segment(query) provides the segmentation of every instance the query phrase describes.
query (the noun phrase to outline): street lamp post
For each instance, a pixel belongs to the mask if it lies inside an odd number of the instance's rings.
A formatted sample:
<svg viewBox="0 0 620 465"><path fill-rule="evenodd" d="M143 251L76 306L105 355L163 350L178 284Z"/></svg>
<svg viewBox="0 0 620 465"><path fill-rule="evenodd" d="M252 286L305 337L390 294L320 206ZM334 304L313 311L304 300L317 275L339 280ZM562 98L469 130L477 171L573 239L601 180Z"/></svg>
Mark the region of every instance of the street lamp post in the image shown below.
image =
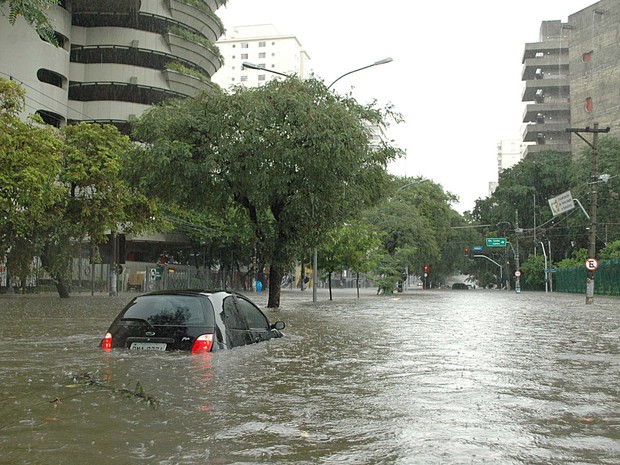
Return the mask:
<svg viewBox="0 0 620 465"><path fill-rule="evenodd" d="M379 60L373 63L347 72L341 75L333 81L327 86L327 90L331 89L334 84L341 79L351 74L376 66L389 63L393 61L392 57L389 57ZM318 269L318 251L315 245L313 252L313 302L317 302ZM291 77L290 75L274 70L269 69L247 61L242 63L243 67L250 69L259 70L275 74L286 77Z"/></svg>

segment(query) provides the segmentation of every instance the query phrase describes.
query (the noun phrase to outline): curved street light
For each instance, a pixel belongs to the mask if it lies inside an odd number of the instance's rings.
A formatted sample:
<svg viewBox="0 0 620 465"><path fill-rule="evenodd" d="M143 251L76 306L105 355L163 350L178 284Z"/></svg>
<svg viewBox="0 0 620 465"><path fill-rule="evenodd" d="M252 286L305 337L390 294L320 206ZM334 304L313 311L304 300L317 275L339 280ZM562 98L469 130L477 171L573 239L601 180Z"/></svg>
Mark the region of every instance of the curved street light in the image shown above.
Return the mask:
<svg viewBox="0 0 620 465"><path fill-rule="evenodd" d="M245 68L264 71L286 77L290 77L290 75L277 71L268 69L250 62L245 61L241 65Z"/></svg>
<svg viewBox="0 0 620 465"><path fill-rule="evenodd" d="M344 77L350 74L372 67L392 62L394 60L390 57L388 57L381 60L375 62L371 64L348 72L340 76L336 79L328 86L327 85L327 89L329 89L338 81Z"/></svg>

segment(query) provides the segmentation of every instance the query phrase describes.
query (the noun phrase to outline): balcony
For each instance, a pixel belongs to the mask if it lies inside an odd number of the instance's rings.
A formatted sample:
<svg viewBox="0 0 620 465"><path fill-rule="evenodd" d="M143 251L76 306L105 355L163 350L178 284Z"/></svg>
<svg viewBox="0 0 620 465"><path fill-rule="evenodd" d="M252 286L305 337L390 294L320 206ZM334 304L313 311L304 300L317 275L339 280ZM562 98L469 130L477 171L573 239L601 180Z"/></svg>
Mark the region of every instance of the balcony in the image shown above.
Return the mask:
<svg viewBox="0 0 620 465"><path fill-rule="evenodd" d="M542 42L528 43L525 44L524 52L522 62L523 64L527 59L536 58L537 54L542 53L549 53L555 55L568 54L568 47L565 40L561 39L555 39Z"/></svg>
<svg viewBox="0 0 620 465"><path fill-rule="evenodd" d="M172 54L184 60L193 64L204 71L211 78L222 65L221 59L205 47L197 43L171 33L167 33L165 37Z"/></svg>
<svg viewBox="0 0 620 465"><path fill-rule="evenodd" d="M525 123L536 122L538 114L541 113L547 117L559 120L569 120L570 116L570 106L568 101L561 102L555 102L539 104L527 104L524 112L522 121Z"/></svg>
<svg viewBox="0 0 620 465"><path fill-rule="evenodd" d="M551 77L543 79L535 79L526 81L526 86L522 95L522 102L528 102L535 101L535 95L537 90L542 89L544 95L554 97L556 100L558 96L564 96L568 98L570 89L568 77L564 76L559 76L556 78Z"/></svg>
<svg viewBox="0 0 620 465"><path fill-rule="evenodd" d="M566 128L570 126L568 122L552 122L554 123L532 124L525 125L522 135L522 140L525 142L537 142L537 135L541 133L545 135L545 144L554 143L558 143L561 139L564 143L568 143L569 136L566 132Z"/></svg>
<svg viewBox="0 0 620 465"><path fill-rule="evenodd" d="M536 72L538 69L542 70L545 74L562 75L567 76L569 73L569 61L568 56L548 56L540 58L533 58L525 60L524 67L523 65L521 80L524 81L536 79Z"/></svg>
<svg viewBox="0 0 620 465"><path fill-rule="evenodd" d="M541 153L550 151L557 152L561 154L568 154L572 153L572 149L570 144L566 143L556 144L550 143L542 145L527 145L524 154L524 158Z"/></svg>
<svg viewBox="0 0 620 465"><path fill-rule="evenodd" d="M172 18L176 21L192 28L206 37L210 40L215 43L224 32L223 26L215 15L212 16L205 12L179 0L169 0L169 6Z"/></svg>
<svg viewBox="0 0 620 465"><path fill-rule="evenodd" d="M168 83L171 91L190 97L194 97L203 91L209 91L214 87L212 83L208 81L204 81L192 76L171 70L165 70L163 71L164 76Z"/></svg>

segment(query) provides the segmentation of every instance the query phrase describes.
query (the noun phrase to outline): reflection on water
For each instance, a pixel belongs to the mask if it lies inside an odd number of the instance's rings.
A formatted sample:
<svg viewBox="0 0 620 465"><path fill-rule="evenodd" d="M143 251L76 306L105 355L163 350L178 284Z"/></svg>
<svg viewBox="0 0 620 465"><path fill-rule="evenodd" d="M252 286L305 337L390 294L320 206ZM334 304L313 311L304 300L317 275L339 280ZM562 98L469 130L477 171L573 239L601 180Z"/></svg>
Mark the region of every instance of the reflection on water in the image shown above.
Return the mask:
<svg viewBox="0 0 620 465"><path fill-rule="evenodd" d="M281 310L266 310L271 319L287 321L286 337L229 351L203 355L114 351L106 354L97 347L106 328L131 295L116 298L80 296L65 301L51 296L0 296L0 375L1 379L0 464L197 464L279 463L310 464L617 464L620 456L620 398L618 393L620 317L617 299L598 298L587 308L581 295L506 293L495 291L416 291L391 297L368 294L357 300L351 295L313 304L309 293L292 292L283 294ZM265 294L251 296L264 305Z"/></svg>

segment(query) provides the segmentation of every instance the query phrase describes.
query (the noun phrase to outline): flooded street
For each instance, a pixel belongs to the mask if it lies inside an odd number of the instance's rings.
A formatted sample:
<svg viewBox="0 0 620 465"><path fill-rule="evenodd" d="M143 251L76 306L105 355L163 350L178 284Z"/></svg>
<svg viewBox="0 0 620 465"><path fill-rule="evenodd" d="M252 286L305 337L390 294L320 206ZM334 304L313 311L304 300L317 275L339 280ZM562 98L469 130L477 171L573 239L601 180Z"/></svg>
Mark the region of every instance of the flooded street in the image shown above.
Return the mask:
<svg viewBox="0 0 620 465"><path fill-rule="evenodd" d="M586 306L582 295L480 291L414 291L387 297L366 293L359 298L336 289L332 303L322 291L315 305L310 292L284 291L280 310L265 310L270 319L286 321L285 338L203 356L174 353L104 352L97 347L110 322L133 294L116 297L76 295L64 301L54 296L0 296L0 407L0 464L285 464L619 464L620 455L620 300L596 296L594 304ZM264 307L266 294L249 295Z"/></svg>

